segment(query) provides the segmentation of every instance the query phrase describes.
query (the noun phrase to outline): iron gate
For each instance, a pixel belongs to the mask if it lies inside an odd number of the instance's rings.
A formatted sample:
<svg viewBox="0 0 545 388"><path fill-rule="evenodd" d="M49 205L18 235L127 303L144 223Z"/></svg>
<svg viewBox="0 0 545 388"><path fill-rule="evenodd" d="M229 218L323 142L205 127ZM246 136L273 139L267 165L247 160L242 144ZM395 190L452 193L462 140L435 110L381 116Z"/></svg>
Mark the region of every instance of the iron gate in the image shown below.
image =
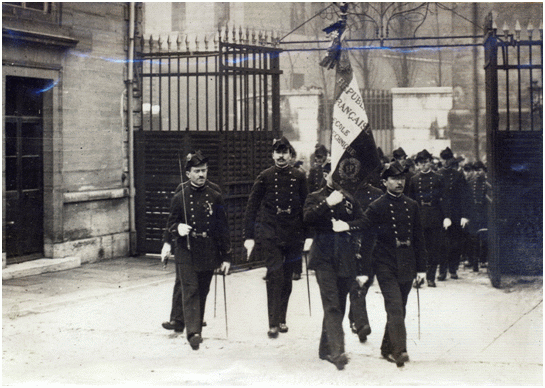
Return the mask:
<svg viewBox="0 0 545 388"><path fill-rule="evenodd" d="M135 166L137 249L140 254L161 252L162 235L168 215L171 198L181 178L179 157L184 158L187 153L199 149L210 158L209 179L221 186L226 204L234 252L234 264L241 267L246 263L242 237L243 219L249 192L258 173L272 164L270 147L274 138L280 136L279 61L279 50L263 46L234 43L214 42L214 47L208 50L208 42L196 42L193 47L179 38L175 42L150 39L141 48L139 71L139 88L141 103L141 126L135 133ZM198 51L202 43L204 50Z"/></svg>
<svg viewBox="0 0 545 388"><path fill-rule="evenodd" d="M542 34L537 41L532 39L532 30L528 28L528 39L520 40L520 29L511 35L507 30L503 35L498 35L491 16L486 21L488 31L485 41L486 113L488 161L489 167L488 179L489 191L488 199L489 213L488 231L489 251L489 273L493 286L500 287L502 274L518 274L527 275L542 274L543 268L542 224L543 210L543 146L543 118L542 95L543 75L542 71L543 45Z"/></svg>

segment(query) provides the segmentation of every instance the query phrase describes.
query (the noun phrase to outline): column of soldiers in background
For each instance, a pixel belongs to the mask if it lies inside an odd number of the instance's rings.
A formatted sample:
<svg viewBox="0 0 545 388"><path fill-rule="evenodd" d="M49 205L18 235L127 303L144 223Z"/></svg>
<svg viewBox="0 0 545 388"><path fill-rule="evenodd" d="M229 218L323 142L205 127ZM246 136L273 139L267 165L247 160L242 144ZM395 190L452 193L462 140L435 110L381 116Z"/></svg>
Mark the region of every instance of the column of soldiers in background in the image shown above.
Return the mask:
<svg viewBox="0 0 545 388"><path fill-rule="evenodd" d="M303 205L307 196L307 182L304 172L288 164L291 158L290 152L293 148L286 137L274 141L272 149L272 155L275 165L261 172L256 179L249 196L244 223L244 245L247 251L249 260L253 250L265 262L267 269L266 282L268 308L269 338L277 338L279 333L287 333L286 317L289 299L292 289L292 280L294 268L302 259L302 253L306 236L305 228L303 224ZM259 213L261 222L255 224Z"/></svg>

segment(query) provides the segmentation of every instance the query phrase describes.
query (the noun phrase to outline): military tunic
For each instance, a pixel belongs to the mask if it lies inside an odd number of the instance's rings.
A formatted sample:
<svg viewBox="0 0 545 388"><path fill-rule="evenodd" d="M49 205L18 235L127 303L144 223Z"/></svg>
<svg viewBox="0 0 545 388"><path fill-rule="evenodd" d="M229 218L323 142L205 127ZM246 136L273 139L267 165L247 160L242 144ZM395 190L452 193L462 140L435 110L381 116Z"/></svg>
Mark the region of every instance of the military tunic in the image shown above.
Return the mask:
<svg viewBox="0 0 545 388"><path fill-rule="evenodd" d="M323 167L319 164L315 164L309 171L307 183L308 185L308 192L311 193L318 190L323 187L324 187L326 183L323 174Z"/></svg>
<svg viewBox="0 0 545 388"><path fill-rule="evenodd" d="M371 257L376 241L376 236L371 233L364 233L359 235L359 247L357 255L360 255L360 261L364 267L361 271L370 278L362 288L355 281L350 290L350 307L348 315L351 325L354 325L354 329L356 333L362 333L366 336L366 332L370 333L370 325L366 305L366 296L369 288L373 281L374 275L371 262ZM357 188L354 194L354 198L360 205L364 212L372 202L384 194L383 191L367 183L364 183ZM364 338L360 334L360 341ZM366 331L365 326L369 326Z"/></svg>
<svg viewBox="0 0 545 388"><path fill-rule="evenodd" d="M415 201L404 195L394 196L388 192L370 204L361 221L352 223L351 228L366 230L376 234L377 242L372 256L375 273L384 299L387 316L387 321L381 348L382 355L392 354L396 359L402 352L406 352L406 330L404 321L407 301L416 273L426 271L427 255L418 205Z"/></svg>
<svg viewBox="0 0 545 388"><path fill-rule="evenodd" d="M254 239L256 244L253 254L265 261L267 268L267 291L269 322L270 327L277 327L281 323L286 323L286 316L288 303L292 288L292 277L295 267L300 264L306 232L303 223L303 205L307 196L307 185L305 173L297 168L290 166L282 168L274 166L265 170L259 174L252 188L247 205L244 223L244 239Z"/></svg>
<svg viewBox="0 0 545 388"><path fill-rule="evenodd" d="M173 290L172 305L170 317L170 321L175 321L179 323L184 323L183 313L183 309L181 283L181 279L179 273L181 271L176 271L175 283ZM170 233L168 229L168 222L163 234L163 242L169 244L175 248L174 244L173 237L176 238L176 233ZM216 184L208 180L207 179L206 183L209 187L221 194L221 188ZM182 187L187 186L188 182L184 183L180 183L175 190L174 195L175 195L181 191ZM204 307L200 314L204 316Z"/></svg>
<svg viewBox="0 0 545 388"><path fill-rule="evenodd" d="M319 350L319 357L323 359L329 356L335 358L344 353L344 335L342 327L342 323L345 312L347 296L355 281L356 275L363 275L364 266L356 256L358 248L358 234L349 232L337 233L332 230L332 218L348 222L356 220L362 217L363 213L359 204L354 198L345 198L342 202L332 207L327 204L326 199L334 190L328 186L310 194L305 202L304 211L305 224L315 232L309 255L310 259L309 268L315 270L316 278L319 285L324 314Z"/></svg>
<svg viewBox="0 0 545 388"><path fill-rule="evenodd" d="M452 275L456 276L462 250L464 234L460 224L461 218L470 219L471 206L471 202L469 189L463 173L448 165L440 169L438 173L443 177L445 184L445 188L441 204L444 217L450 219L452 224L444 233L443 245L442 249L445 255L441 259L439 280L444 280L448 271Z"/></svg>
<svg viewBox="0 0 545 388"><path fill-rule="evenodd" d="M441 206L441 202L445 188L443 176L431 171L425 172L419 172L413 177L409 183L409 196L417 202L420 206L421 220L424 231L424 235L429 256L427 273L426 277L428 281L435 281L436 271L441 259L441 246L440 242L444 238L442 229L444 217Z"/></svg>
<svg viewBox="0 0 545 388"><path fill-rule="evenodd" d="M189 182L185 182L182 190L174 196L171 202L171 209L167 224L175 242L175 257L177 273L181 281L183 316L187 330L188 338L195 334L201 333L206 300L214 270L224 261L230 261L231 247L227 219L223 199L219 193L208 186L196 187ZM178 236L177 227L181 222L192 226L189 236Z"/></svg>

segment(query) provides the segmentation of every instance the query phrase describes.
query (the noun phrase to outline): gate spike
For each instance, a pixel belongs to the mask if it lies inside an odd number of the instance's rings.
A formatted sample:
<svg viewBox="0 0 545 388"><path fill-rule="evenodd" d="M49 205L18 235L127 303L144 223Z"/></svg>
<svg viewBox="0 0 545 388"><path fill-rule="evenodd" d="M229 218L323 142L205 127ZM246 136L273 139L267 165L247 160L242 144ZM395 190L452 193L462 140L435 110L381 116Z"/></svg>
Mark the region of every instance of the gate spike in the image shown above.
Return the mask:
<svg viewBox="0 0 545 388"><path fill-rule="evenodd" d="M509 34L509 27L507 23L505 21L502 28L502 29L504 33L504 35L506 38Z"/></svg>
<svg viewBox="0 0 545 388"><path fill-rule="evenodd" d="M161 35L159 35L157 43L158 45L158 51L160 52L162 51L162 47L163 41Z"/></svg>
<svg viewBox="0 0 545 388"><path fill-rule="evenodd" d="M170 52L171 50L170 51L171 47L171 38L170 33L167 37L167 51Z"/></svg>
<svg viewBox="0 0 545 388"><path fill-rule="evenodd" d="M540 40L543 40L543 28L542 23L541 21L539 29L540 33Z"/></svg>
<svg viewBox="0 0 545 388"><path fill-rule="evenodd" d="M206 35L205 34L204 39L205 51L208 51L208 36Z"/></svg>
<svg viewBox="0 0 545 388"><path fill-rule="evenodd" d="M232 37L233 43L236 43L236 28L234 24L232 26Z"/></svg>
<svg viewBox="0 0 545 388"><path fill-rule="evenodd" d="M528 39L531 40L532 40L532 36L534 28L531 22L530 21L527 27Z"/></svg>
<svg viewBox="0 0 545 388"><path fill-rule="evenodd" d="M199 51L199 45L198 34L196 34L195 39L195 51Z"/></svg>
<svg viewBox="0 0 545 388"><path fill-rule="evenodd" d="M190 51L189 50L189 41L188 34L186 34L185 37L185 42L186 52Z"/></svg>
<svg viewBox="0 0 545 388"><path fill-rule="evenodd" d="M250 36L249 29L247 26L245 36L245 43L248 44L250 43Z"/></svg>
<svg viewBox="0 0 545 388"><path fill-rule="evenodd" d="M221 35L216 35L215 33L213 41L214 43L214 51L218 50L219 39L221 38Z"/></svg>
<svg viewBox="0 0 545 388"><path fill-rule="evenodd" d="M181 47L182 41L181 35L179 32L176 40L177 47L177 51L179 52L181 51Z"/></svg>
<svg viewBox="0 0 545 388"><path fill-rule="evenodd" d="M256 35L255 28L252 29L252 35L251 33L252 39L252 44L255 44L256 42Z"/></svg>
<svg viewBox="0 0 545 388"><path fill-rule="evenodd" d="M517 18L515 26L515 30L516 40L520 40L520 34L522 29L520 25L519 21Z"/></svg>
<svg viewBox="0 0 545 388"><path fill-rule="evenodd" d="M227 25L226 23L225 28L224 42L229 42L229 36L228 27L228 23Z"/></svg>
<svg viewBox="0 0 545 388"><path fill-rule="evenodd" d="M243 44L243 38L242 40L243 35L242 28L243 27L239 26L239 43L242 44Z"/></svg>
<svg viewBox="0 0 545 388"><path fill-rule="evenodd" d="M153 39L153 35L151 34L150 33L149 42L150 53L154 50L152 50L153 48L153 43L154 43Z"/></svg>

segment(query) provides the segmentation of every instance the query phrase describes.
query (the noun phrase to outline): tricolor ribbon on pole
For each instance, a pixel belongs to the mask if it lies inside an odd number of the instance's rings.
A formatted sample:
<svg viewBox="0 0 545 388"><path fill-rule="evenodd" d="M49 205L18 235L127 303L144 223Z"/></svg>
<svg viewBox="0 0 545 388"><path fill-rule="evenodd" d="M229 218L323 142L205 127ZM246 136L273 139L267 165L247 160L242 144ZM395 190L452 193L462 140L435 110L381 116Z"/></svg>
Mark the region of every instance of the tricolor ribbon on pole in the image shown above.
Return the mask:
<svg viewBox="0 0 545 388"><path fill-rule="evenodd" d="M348 52L343 46L343 37L346 27L346 11L348 4L341 6L341 20L322 30L332 36L332 43L328 50L328 56L321 61L320 65L329 69L336 68L335 87L335 94L332 121L331 156L331 169L333 173L333 181L352 194L360 184L381 164L358 84L351 65Z"/></svg>

